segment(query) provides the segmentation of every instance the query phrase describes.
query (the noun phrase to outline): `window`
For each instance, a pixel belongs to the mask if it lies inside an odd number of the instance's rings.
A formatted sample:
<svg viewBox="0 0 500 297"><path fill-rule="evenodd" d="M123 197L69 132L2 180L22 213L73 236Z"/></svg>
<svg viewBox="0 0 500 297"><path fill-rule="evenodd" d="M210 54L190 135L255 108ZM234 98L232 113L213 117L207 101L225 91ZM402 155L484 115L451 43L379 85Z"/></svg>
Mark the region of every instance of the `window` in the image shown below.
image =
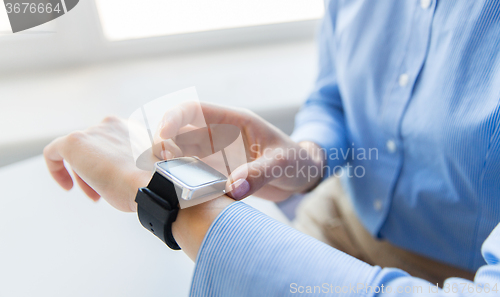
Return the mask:
<svg viewBox="0 0 500 297"><path fill-rule="evenodd" d="M75 8L63 16L37 27L13 34L4 5L0 5L0 68L0 74L14 70L57 67L114 59L134 58L157 54L165 55L171 53L229 47L233 46L304 39L312 39L318 19L322 17L324 10L323 0L135 0L89 0L79 2ZM35 55L32 48L36 48Z"/></svg>
<svg viewBox="0 0 500 297"><path fill-rule="evenodd" d="M4 5L0 5L0 36L5 35L9 34L7 33L12 33L8 18L8 16Z"/></svg>
<svg viewBox="0 0 500 297"><path fill-rule="evenodd" d="M187 33L272 24L317 19L323 15L323 0L181 0L150 0L146 1L126 0L95 0L101 22L104 35L108 40L115 41Z"/></svg>

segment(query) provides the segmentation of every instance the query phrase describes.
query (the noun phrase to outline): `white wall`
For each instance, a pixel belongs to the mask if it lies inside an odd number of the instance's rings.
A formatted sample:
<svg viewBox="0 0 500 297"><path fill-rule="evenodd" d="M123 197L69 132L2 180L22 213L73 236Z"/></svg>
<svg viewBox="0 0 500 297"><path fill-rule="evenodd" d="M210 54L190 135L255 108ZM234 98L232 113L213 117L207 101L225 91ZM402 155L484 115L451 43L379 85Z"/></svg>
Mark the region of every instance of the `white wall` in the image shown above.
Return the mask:
<svg viewBox="0 0 500 297"><path fill-rule="evenodd" d="M50 70L24 71L19 73L0 75L0 128L0 164L7 164L24 157L40 153L43 146L52 138L97 123L106 115L113 114L126 117L139 106L165 94L190 86L197 86L200 100L223 104L249 108L262 114L269 120L290 132L293 114L305 99L312 86L316 70L315 46L312 38L307 40L235 47L186 53L102 62Z"/></svg>

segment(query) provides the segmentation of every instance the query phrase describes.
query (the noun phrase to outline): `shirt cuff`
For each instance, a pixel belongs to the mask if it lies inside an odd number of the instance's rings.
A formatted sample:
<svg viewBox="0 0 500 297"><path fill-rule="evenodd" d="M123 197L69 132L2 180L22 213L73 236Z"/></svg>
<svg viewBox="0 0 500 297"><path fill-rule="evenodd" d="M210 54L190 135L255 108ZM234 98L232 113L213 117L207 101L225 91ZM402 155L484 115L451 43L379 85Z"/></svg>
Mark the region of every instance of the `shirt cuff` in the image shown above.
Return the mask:
<svg viewBox="0 0 500 297"><path fill-rule="evenodd" d="M293 295L308 286L315 286L319 289L335 293L336 288L345 288L338 296L360 296L358 292L349 289L359 282L370 283L380 269L366 264L267 216L242 202L234 202L218 216L209 229L198 254L191 289L191 296L274 296Z"/></svg>

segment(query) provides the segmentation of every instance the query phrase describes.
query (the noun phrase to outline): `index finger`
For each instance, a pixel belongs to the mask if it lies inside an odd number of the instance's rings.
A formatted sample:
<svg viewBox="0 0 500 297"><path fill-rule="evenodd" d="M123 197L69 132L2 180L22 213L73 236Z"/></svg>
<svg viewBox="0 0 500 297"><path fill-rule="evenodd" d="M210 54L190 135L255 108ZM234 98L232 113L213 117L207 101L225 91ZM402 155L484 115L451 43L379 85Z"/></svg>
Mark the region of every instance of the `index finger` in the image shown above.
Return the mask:
<svg viewBox="0 0 500 297"><path fill-rule="evenodd" d="M208 124L231 124L240 127L244 121L246 116L244 112L240 110L203 102L193 101L189 102L182 103L170 109L164 114L162 124L159 135L163 139L167 139L175 137L179 132L180 129L188 125L192 125L198 127L204 127Z"/></svg>
<svg viewBox="0 0 500 297"><path fill-rule="evenodd" d="M159 134L162 139L169 139L175 137L178 133L181 128L187 125L191 125L199 127L203 127L207 125L206 124L204 116L201 107L200 103L195 101L188 102L182 103L166 111L166 113L164 114Z"/></svg>
<svg viewBox="0 0 500 297"><path fill-rule="evenodd" d="M70 190L73 186L73 182L71 176L68 171L64 165L64 158L60 153L60 149L62 139L58 138L45 147L43 151L44 158L47 165L49 171L51 175L62 188L66 190Z"/></svg>

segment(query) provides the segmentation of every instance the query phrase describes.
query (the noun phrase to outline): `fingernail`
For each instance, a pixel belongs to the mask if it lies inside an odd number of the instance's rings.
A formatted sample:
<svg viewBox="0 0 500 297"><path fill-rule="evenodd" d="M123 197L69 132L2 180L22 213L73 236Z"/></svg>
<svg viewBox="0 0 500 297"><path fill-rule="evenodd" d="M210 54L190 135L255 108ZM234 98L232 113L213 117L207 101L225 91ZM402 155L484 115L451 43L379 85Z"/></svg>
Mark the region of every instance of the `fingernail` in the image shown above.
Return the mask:
<svg viewBox="0 0 500 297"><path fill-rule="evenodd" d="M165 160L172 159L173 157L173 156L171 152L166 150L162 150L160 154L161 154L161 157Z"/></svg>
<svg viewBox="0 0 500 297"><path fill-rule="evenodd" d="M250 188L249 182L244 179L240 179L231 184L231 188L232 190L230 193L232 197L236 200L240 200L243 197L249 192Z"/></svg>

